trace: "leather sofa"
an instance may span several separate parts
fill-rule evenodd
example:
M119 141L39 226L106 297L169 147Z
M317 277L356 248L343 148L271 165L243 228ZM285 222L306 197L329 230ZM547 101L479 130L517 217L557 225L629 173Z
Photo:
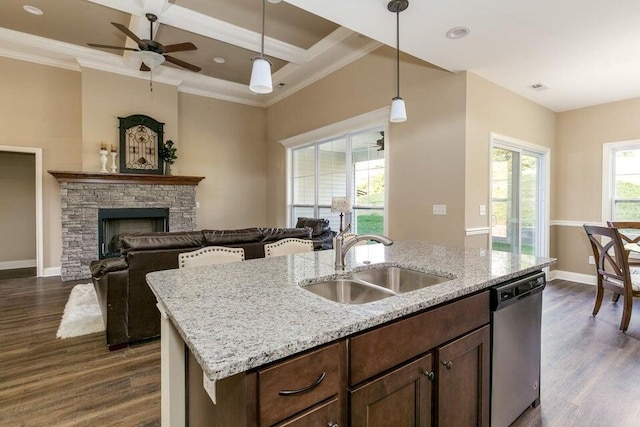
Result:
M156 299L146 282L145 276L148 272L178 268L178 254L195 250L208 246L223 246L245 249L245 259L265 257L264 244L287 238L301 238L314 240L314 250L331 249L335 232L331 231L326 220L305 219L304 226L297 228L250 228L235 230L206 230L187 232L145 233L126 234L119 237L120 257L110 258L93 261L90 266L92 278L105 324L107 345L111 351L125 347L132 343L155 338L160 335L160 316L156 306Z

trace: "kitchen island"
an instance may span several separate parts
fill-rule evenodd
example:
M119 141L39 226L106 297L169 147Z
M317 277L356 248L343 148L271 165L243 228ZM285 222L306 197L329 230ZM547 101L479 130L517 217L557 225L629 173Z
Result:
M428 337L444 329L457 330L451 319L469 327L461 332L476 330L488 322L488 294L482 291L493 285L543 268L554 263L551 259L482 250L440 246L418 241L402 241L388 247L379 244L354 247L347 255L345 272L334 270L334 251L325 251L229 264L150 273L147 278L162 314L163 400L163 425L184 425L187 414L194 425L194 408L189 408L185 396L196 396L193 372L201 370L203 379L198 386L206 391L226 422L267 425L284 421L262 413L270 405L258 401L259 387L268 383L270 367L278 367L278 361L296 363L294 355L309 354L315 364L328 363L337 370L336 377L326 380L336 382L338 415L335 423L346 420L347 394L376 376L388 373L387 365L370 377L358 373L355 364L359 359L348 352L345 338L362 337L361 333L385 324L402 326L405 318L413 322L413 327L432 323L433 329L414 330L415 336ZM349 277L352 272L383 266L395 266L446 277L452 279L433 286L359 305L341 304L321 297L304 289L305 285L338 277ZM445 335L438 341L433 341L416 355L427 355L413 362L415 350L384 348L380 352L407 351L411 363L426 362L429 350L459 335ZM334 401L327 398L313 407L322 412ZM221 401L234 393L241 397L230 403ZM390 337L391 342L417 341L400 337ZM418 319L421 313L435 313L433 318ZM457 312L441 311L456 304ZM257 372L266 372L259 384ZM483 306L478 315L474 312L474 306ZM304 372L304 367L296 366L297 372ZM332 349L326 357L322 349ZM290 414L293 426L296 414Z

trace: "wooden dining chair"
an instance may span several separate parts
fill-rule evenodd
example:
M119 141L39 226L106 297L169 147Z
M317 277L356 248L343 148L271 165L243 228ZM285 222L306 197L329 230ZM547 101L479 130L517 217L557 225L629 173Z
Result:
M309 240L293 238L286 238L273 243L267 244L264 245L265 253L265 257L270 257L287 255L300 253L313 252L314 248L313 245L313 241Z
M607 221L608 227L612 227L617 229L624 244L633 243L640 244L640 222ZM630 268L636 266L640 267L640 259L630 257L629 262Z
M181 253L178 257L179 268L228 263L232 262L243 261L244 259L244 249L240 248L233 248L218 246L210 246L194 251Z
M623 241L620 234L616 228L583 225L588 237L593 251L596 264L597 278L597 284L595 304L592 315L596 316L601 306L605 289L611 290L615 295L623 297L623 311L620 330L626 331L629 325L632 309L632 298L640 295L640 281L632 281L627 254L624 248Z

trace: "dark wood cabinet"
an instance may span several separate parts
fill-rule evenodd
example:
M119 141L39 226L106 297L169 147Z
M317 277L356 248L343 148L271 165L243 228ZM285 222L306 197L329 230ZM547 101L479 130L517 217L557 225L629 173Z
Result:
M350 417L352 427L377 427L389 426L400 427L405 426L410 427L414 426L427 427L432 425L432 392L434 376L433 369L433 356L428 354L352 391L350 395L351 406Z
M436 414L437 424L441 426L489 426L489 406L490 390L489 386L490 370L490 330L488 325L437 349L437 365L436 369L437 387L437 403Z
M219 402L214 405L202 386L202 371L193 356L189 353L188 409L189 425L225 426L232 425L257 427L342 426L362 427L489 426L490 337L488 292L483 292L384 325L260 368L219 381L216 385Z

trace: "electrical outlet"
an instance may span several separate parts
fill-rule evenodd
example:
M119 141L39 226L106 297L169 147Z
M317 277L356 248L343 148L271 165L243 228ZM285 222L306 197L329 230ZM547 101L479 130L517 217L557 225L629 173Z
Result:
M486 216L486 205L480 205L479 210L480 217L481 216Z
M595 261L594 256L589 256L588 261L589 264L594 265L595 265Z
M446 205L433 205L433 215L446 215L447 213L446 209Z
M196 208L199 208L200 206L200 205L199 201L196 201Z

